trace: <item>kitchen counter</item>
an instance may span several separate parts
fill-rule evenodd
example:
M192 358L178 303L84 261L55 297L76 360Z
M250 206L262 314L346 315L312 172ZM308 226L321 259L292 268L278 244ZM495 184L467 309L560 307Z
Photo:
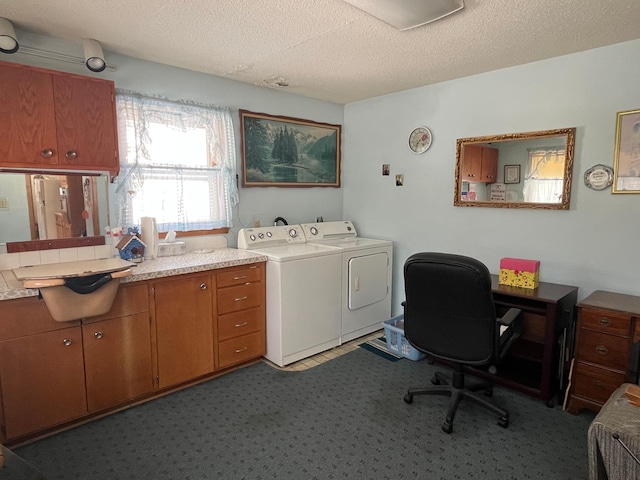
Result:
M220 248L207 253L190 253L183 255L159 258L132 265L133 275L122 278L121 283L132 282L183 274L217 269L259 262L267 261L267 257L253 252L231 248ZM17 279L12 270L0 271L0 301L11 299L34 296L38 296L38 289L24 288L21 281Z

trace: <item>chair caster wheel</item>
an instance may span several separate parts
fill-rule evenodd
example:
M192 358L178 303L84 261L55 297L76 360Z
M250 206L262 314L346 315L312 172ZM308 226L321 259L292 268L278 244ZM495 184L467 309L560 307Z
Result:
M507 428L509 424L509 418L507 417L501 417L498 422L498 425L502 427L503 428Z
M553 399L546 401L546 406L549 408L554 408L555 404L554 400Z
M445 433L450 434L452 431L452 425L446 422L442 424L442 429Z
M488 388L484 390L484 395L490 398L492 397L493 393L493 388L491 387Z
M404 397L404 399L405 403L410 404L412 404L413 400L413 395L411 395L407 393Z
M434 385L439 385L441 384L440 379L436 376L434 375L431 379L431 383Z

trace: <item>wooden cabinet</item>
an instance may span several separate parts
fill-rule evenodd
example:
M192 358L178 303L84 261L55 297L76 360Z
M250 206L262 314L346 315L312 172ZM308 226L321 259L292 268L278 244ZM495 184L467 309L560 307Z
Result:
M76 75L5 62L0 63L0 130L5 132L0 143L0 168L17 170L31 168L109 171L114 176L119 172L114 83L110 81Z
M121 284L113 305L107 314L80 321L57 322L52 319L44 302L36 297L0 301L0 442L9 443L26 440L136 402L149 400L174 389L181 388L260 358L265 354L266 342L265 315L265 263L260 263L210 271Z
M83 321L82 330L86 376L87 403L89 412L94 412L118 405L154 391L154 375L152 358L151 329L147 285L143 283L121 284L113 306L110 312L100 317Z
M210 373L214 371L213 336L213 297L214 291L211 273L181 275L154 282L152 287L154 292L159 387L163 388L179 384Z
M568 411L575 414L585 407L597 412L619 386L626 382L635 382L637 378L637 367L632 360L634 343L638 340L636 330L640 323L640 297L601 291L595 291L578 305L579 311L576 347L567 406Z
M0 387L2 395L3 440L12 439L78 418L87 413L81 328L79 322L58 323L52 319L43 301L34 297L0 302Z
M462 166L462 180L465 181L487 183L494 183L497 179L498 149L477 145L464 145L464 162Z
M217 334L217 368L223 368L262 356L266 353L265 324L266 315L265 306L265 264L229 268L222 272L216 274Z

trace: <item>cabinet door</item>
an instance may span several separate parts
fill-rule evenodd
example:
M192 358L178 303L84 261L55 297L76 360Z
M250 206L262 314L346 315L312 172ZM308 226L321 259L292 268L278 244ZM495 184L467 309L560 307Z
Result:
M5 430L7 439L15 438L80 417L87 413L84 372L81 327L74 327L60 330L22 337L0 342L0 382L4 411Z
M53 80L53 92L55 104L55 113L60 164L75 167L89 167L105 169L116 168L118 161L117 155L116 126L114 103L114 83L94 79L61 75L54 75Z
M161 389L187 381L214 371L213 350L213 315L212 300L213 288L211 276L207 274L190 276L159 282L154 285L155 311L159 384Z
M153 391L153 376L151 346L151 332L148 312L86 324L82 326L87 388L87 400L89 412L99 411Z
M464 148L464 159L462 167L462 179L468 181L476 182L480 181L482 156L482 147L477 145L466 145Z
M2 136L0 143L0 164L5 165L30 167L36 165L56 165L58 161L54 106L51 75L32 69L0 64L0 129Z
M480 177L482 182L487 183L495 183L497 179L498 150L494 148L482 147L482 157Z

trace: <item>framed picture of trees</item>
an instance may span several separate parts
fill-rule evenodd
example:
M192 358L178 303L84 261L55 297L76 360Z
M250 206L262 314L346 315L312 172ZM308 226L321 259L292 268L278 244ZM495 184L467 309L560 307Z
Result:
M240 110L242 157L242 187L265 187L269 186L286 187L340 187L340 162L341 126L288 117L276 116Z

